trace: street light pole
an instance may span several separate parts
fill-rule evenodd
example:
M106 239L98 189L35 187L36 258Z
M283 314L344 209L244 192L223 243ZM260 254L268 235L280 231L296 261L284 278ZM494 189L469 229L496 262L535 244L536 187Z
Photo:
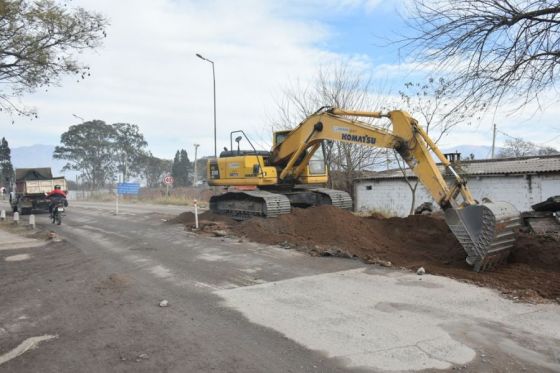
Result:
M72 114L72 116L74 116L76 118L81 120L83 124L85 122L84 118L81 117L75 114Z
M197 150L200 145L198 144L194 144L195 151L194 164L194 187L198 186L197 185Z
M217 157L217 150L216 119L216 89L215 68L214 63L213 61L208 59L197 53L196 56L201 59L210 63L211 63L212 67L213 79L213 92L214 114L214 156Z

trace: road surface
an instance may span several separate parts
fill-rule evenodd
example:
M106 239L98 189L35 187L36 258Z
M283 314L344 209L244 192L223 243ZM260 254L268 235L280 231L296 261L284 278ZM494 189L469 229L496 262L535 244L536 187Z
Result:
M39 228L55 231L63 241L32 248L0 249L0 371L83 372L303 372L460 370L477 372L512 371L560 371L560 307L555 304L536 305L516 303L499 296L497 292L445 278L365 265L355 260L311 257L300 252L246 242L235 238L204 237L184 230L182 226L168 224L164 221L187 207L131 204L120 205L120 214L115 217L112 204L79 202L71 205L61 227L49 224L46 215L37 215ZM163 299L170 303L166 308L158 305Z

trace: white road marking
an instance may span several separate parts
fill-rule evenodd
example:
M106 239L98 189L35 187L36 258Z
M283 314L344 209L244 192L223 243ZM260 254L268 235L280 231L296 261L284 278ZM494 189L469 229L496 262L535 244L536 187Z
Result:
M33 239L27 239L23 238L16 241L4 241L0 242L0 251L16 250L27 249L45 246L49 242Z
M1 365L21 355L27 351L36 348L40 342L47 341L58 338L58 335L45 335L41 336L33 337L28 338L22 342L16 347L10 351L0 356L0 365Z
M5 260L6 261L11 262L28 260L31 256L28 254L17 254L19 255L14 255L6 257Z

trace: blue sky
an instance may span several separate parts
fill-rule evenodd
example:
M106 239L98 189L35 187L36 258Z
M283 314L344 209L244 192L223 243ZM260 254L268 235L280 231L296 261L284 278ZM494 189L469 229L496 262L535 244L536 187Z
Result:
M399 15L396 6L397 2L391 3L386 1L385 5L380 5L374 9L366 11L361 7L352 8L345 12L341 12L325 18L325 22L332 31L332 38L325 46L334 52L342 54L367 55L373 64L391 64L399 62L398 48L389 42L390 38L397 38L400 32L405 32L405 23Z
M39 119L31 120L16 118L16 124L11 126L9 117L0 117L0 128L13 147L37 144L58 144L61 135L70 125L80 123L73 114L87 119L102 119L108 123L127 122L139 125L155 155L171 159L177 149L184 148L191 153L195 143L201 144L199 154L209 155L213 152L211 67L194 56L197 52L215 61L217 81L218 150L228 143L229 131L241 129L261 137L269 135L270 121L282 91L293 80L312 81L323 65L351 60L376 79L383 91L381 99L394 99L397 92L406 81L425 78L431 72L399 57L396 46L387 45L384 40L406 30L397 12L407 0L390 1L372 0L310 0L306 1L242 0L233 2L225 0L202 1L198 0L74 0L72 4L99 11L107 16L111 23L104 46L97 51L84 53L80 58L92 67L92 76L79 84L69 78L63 79L60 86L23 97L24 102L39 109ZM550 99L544 99L545 110L541 113L530 107L525 112L512 115L506 106L468 127L459 128L442 141L442 146L453 146L462 144L487 145L491 142L490 130L493 120L506 133L539 143L560 134L560 110L553 94ZM546 144L560 147L560 137ZM497 142L503 142L506 136L500 135Z

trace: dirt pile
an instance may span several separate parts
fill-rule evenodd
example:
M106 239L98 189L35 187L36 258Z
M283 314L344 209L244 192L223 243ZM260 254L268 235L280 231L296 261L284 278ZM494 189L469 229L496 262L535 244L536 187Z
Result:
M203 213L198 215L199 225L199 230L203 232L212 232L218 230L223 230L227 229L231 226L236 223L236 221L226 216L220 215L215 214L209 211ZM174 218L167 221L167 223L172 224L182 224L191 229L195 227L195 216L193 212L184 212Z
M294 209L292 213L272 219L255 218L240 222L209 213L201 214L200 219L225 223L220 229L225 227L233 234L246 237L250 240L270 244L279 244L285 247L292 247L318 255L338 255L359 258L366 262L383 264L414 269L423 266L429 273L447 276L498 289L512 297L538 301L541 298L560 300L560 244L555 240L520 233L509 263L490 272L476 273L465 262L466 254L441 217L420 215L403 218L358 217L350 212L330 206L320 206L307 209Z
M294 209L292 214L281 216L275 219L252 219L231 227L232 231L239 235L243 235L252 240L272 244L286 243L320 252L325 251L339 250L366 260L380 259L391 262L395 265L409 267L422 265L427 261L435 261L443 263L464 262L464 253L460 245L441 219L423 216L412 216L406 219L396 218L384 219L377 217L359 217L347 211L330 206L321 206L310 209Z

